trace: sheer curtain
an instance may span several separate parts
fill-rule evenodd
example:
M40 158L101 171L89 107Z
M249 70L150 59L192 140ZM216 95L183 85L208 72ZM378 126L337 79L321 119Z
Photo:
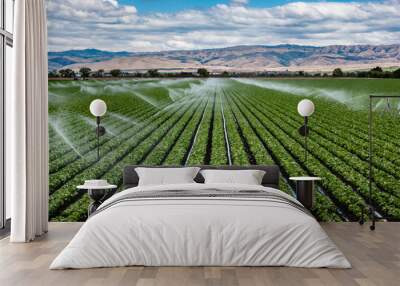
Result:
M10 242L28 242L47 231L48 225L48 129L47 124L48 120L47 45L47 33L45 0L17 0L15 8L15 22L14 55L15 63L13 73L13 93L10 98L6 98L7 109L6 114L6 164L7 168L6 179L6 187L11 188L11 233Z

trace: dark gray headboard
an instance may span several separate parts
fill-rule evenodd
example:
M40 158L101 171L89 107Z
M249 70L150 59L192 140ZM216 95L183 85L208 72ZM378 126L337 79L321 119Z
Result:
M233 170L238 170L253 169L262 170L266 172L263 178L262 183L263 186L279 189L279 178L280 174L279 167L275 165L262 165L240 166L204 166L198 165L202 169L210 169ZM178 168L184 166L151 166L133 165L129 165L124 168L123 177L123 184L125 189L135 187L138 185L139 178L135 170L136 167L149 167L147 168L155 167L159 168L174 167ZM199 183L204 183L204 179L200 173L196 176L195 181Z

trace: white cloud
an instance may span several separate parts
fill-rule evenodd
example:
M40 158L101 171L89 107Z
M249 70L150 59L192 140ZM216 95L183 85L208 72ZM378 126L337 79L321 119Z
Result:
M147 51L212 48L246 44L251 45L255 44L270 45L287 43L292 44L321 45L342 44L384 44L399 43L400 35L400 0L390 0L382 2L352 2L348 3L330 2L296 2L270 8L251 8L246 0L233 0L228 4L219 4L207 10L185 10L175 13L156 13L143 15L132 5L124 5L115 0L48 0L49 50L58 50L88 48L111 50Z
M118 4L118 0L107 0L105 1L109 2L116 7L120 6Z
M236 6L243 6L247 4L248 4L248 0L231 0L231 5Z

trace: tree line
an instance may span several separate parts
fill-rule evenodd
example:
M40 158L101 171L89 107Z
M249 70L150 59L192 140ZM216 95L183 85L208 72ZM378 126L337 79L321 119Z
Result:
M369 78L400 78L400 68L397 69L393 71L386 70L388 71L383 70L381 67L377 66L377 67L373 68L368 71L356 71L344 72L339 68L337 68L333 71L332 76L335 77L350 77Z
M206 68L200 68L195 72L182 71L180 72L165 72L163 73L156 69L150 69L145 72L126 72L119 69L114 69L107 72L103 69L93 71L87 67L81 67L78 74L73 70L68 68L66 69L54 70L49 72L49 78L64 78L79 79L112 77L117 78L123 77L132 78L139 78L180 77L246 77L347 77L370 78L400 78L400 68L392 71L382 69L382 68L378 66L367 71L344 71L340 68L335 68L332 73L307 72L303 71L289 72L291 71L282 71L246 72L231 72L225 71L217 73L210 73Z
M203 68L199 68L196 73L189 72L167 73L161 73L156 69L151 69L146 72L139 72L131 73L125 72L119 69L114 69L107 72L103 69L101 69L94 71L87 67L83 67L79 69L79 72L76 72L70 68L57 70L53 70L48 73L49 78L74 78L72 79L82 78L84 79L92 77L92 78L115 77L148 77L152 78L157 77L192 77L196 76L201 77L209 77L210 73L207 69Z

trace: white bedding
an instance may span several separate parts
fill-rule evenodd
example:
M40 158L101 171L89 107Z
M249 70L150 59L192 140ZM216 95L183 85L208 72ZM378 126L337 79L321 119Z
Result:
M350 264L313 217L290 205L260 199L232 198L175 198L158 198L118 202L88 219L73 239L52 263L49 269L107 267L135 265L158 266L278 266L351 268ZM183 184L175 185L138 187L126 190L115 195L103 204L100 208L132 192L174 190L201 190L213 188L221 190L261 190L293 199L279 190L251 185L211 184Z

